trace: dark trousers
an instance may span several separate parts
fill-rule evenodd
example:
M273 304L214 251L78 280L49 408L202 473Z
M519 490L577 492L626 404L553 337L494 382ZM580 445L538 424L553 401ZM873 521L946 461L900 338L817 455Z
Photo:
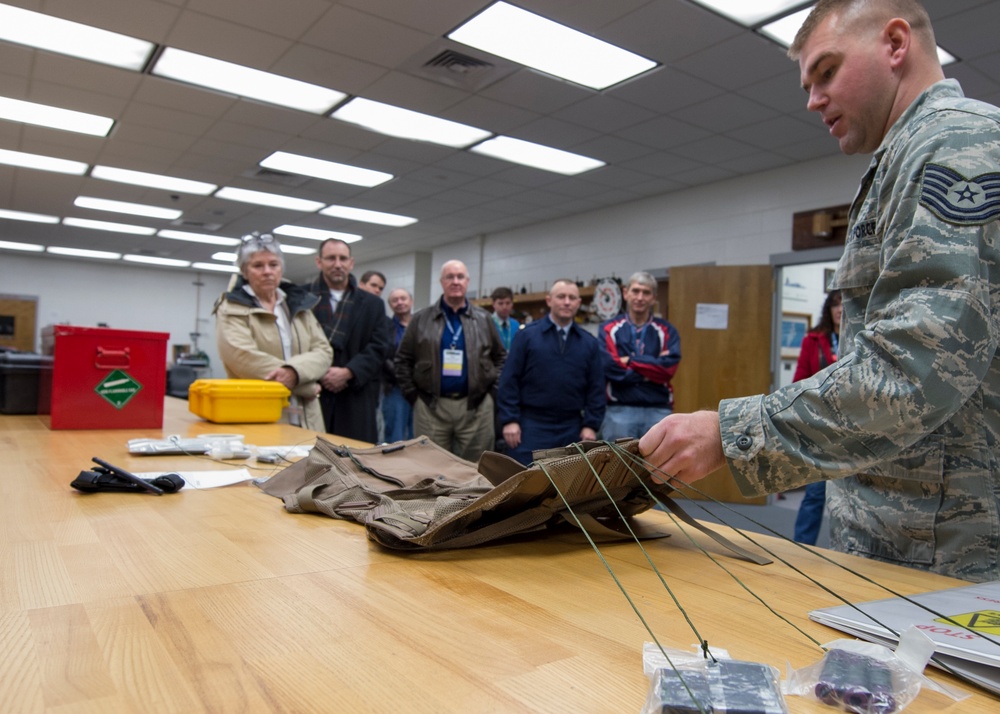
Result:
M323 390L320 396L320 403L323 413L324 422L327 433L375 444L378 439L376 416L380 386L377 382L361 390L348 389L335 393Z

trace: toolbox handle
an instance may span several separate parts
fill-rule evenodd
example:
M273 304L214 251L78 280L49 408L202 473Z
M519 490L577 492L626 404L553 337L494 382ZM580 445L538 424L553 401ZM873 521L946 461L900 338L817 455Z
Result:
M108 369L119 368L130 368L130 348L118 349L108 349L98 346L94 364L96 368Z

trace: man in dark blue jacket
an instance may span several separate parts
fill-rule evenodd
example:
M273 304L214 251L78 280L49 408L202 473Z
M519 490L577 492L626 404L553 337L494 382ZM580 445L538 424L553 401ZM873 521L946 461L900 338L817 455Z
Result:
M593 336L573 323L581 304L579 289L573 281L556 280L546 298L549 315L529 324L516 333L500 378L498 398L500 424L509 455L526 465L532 461L531 451L562 446L581 440L595 439L605 411L604 376L598 342Z
M637 272L630 277L624 289L626 312L602 325L599 336L603 353L608 396L608 405L602 429L602 439L610 440L626 437L640 437L674 409L671 382L681 357L679 336L673 325L664 319L653 316L657 292L657 282L648 272Z

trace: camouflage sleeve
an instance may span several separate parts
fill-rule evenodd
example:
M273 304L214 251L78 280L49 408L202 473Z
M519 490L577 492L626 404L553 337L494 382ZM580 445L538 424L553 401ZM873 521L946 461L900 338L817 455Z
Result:
M919 471L919 442L944 424L979 390L997 352L1000 332L996 303L1000 288L997 217L1000 213L1000 131L995 120L939 110L908 126L875 162L867 194L852 209L852 231L835 279L845 298L840 360L812 377L767 395L721 401L720 416L724 452L741 491L748 496L778 491L823 478L847 476L893 460Z

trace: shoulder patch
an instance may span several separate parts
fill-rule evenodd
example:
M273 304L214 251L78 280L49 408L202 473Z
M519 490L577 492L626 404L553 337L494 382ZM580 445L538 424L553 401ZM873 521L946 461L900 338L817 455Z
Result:
M1000 217L1000 173L987 173L968 179L954 170L935 164L927 164L923 170L920 203L942 220L959 225L981 225L992 221Z

